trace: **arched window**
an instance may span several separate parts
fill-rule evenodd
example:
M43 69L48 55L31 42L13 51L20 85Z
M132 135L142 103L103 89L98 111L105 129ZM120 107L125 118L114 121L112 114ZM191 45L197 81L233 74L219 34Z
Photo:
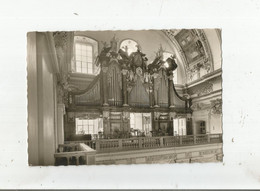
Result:
M163 61L164 61L168 60L166 59L172 56L173 54L169 52L163 52ZM177 69L173 71L173 80L174 84L177 84L177 73L178 67ZM176 59L175 58L175 62L178 64Z
M122 49L128 53L128 55L129 55L134 52L136 52L138 48L137 49L138 43L133 40L129 39L125 39L127 40L123 40L120 45L120 49Z
M95 60L98 53L98 42L90 38L82 36L75 36L74 39L74 63L72 66L72 72L78 73L91 74L97 74L99 70L99 69L96 65L95 67L94 60Z

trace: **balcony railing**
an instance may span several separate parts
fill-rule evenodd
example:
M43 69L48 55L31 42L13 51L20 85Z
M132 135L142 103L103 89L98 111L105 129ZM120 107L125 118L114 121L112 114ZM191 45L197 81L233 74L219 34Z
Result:
M205 134L201 135L195 135L179 136L175 136L153 137L139 137L123 139L106 139L86 141L71 141L66 143L83 143L94 149L98 152L106 152L126 150L147 149L157 148L170 147L176 147L207 144L218 143L222 143L222 134Z
M88 165L95 164L95 157L96 151L83 143L71 143L67 144L60 144L58 148L58 152L54 154L55 161L55 165L81 165L85 164Z

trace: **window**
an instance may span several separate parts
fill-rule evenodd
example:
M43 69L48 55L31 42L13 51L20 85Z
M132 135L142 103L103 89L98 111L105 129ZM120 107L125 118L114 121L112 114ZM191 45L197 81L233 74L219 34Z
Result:
M103 122L101 118L93 119L82 119L76 118L76 134L86 134L97 135L99 131L100 132L103 132Z
M97 41L94 40L86 37L80 36L75 36L74 41L74 63L72 67L72 72L88 74L97 74L99 71L99 67L97 67L94 63L94 61L98 53L98 45Z
M174 54L167 52L163 52L163 61L164 61L168 60L166 59L172 56ZM173 71L173 83L176 84L177 84L177 73L178 67L177 69ZM175 62L178 64L176 59L175 58Z
M138 43L133 40L129 39L125 39L127 40L122 41L120 45L120 49L122 49L128 53L129 56L130 54L137 51L138 47Z
M93 47L90 45L86 44L76 43L75 48L76 46L76 72L82 73L93 74Z
M151 113L130 113L130 121L131 133L133 136L142 135L142 134L146 136L151 136L151 132L150 131L152 130L151 125ZM139 131L139 135L138 133Z

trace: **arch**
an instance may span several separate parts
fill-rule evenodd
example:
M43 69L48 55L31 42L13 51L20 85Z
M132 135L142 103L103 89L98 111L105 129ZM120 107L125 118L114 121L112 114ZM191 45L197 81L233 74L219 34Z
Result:
M170 30L162 30L161 32L166 36L169 41L170 39L170 41L175 49L176 49L175 54L177 59L178 71L178 83L184 84L187 83L187 75L186 70L187 72L187 67L188 63L183 51L176 39L174 37L174 33Z
M211 51L212 57L213 62L214 70L217 70L221 68L222 63L222 59L221 38L221 31L218 29L213 30L211 29L205 29L203 30L207 38L208 44L209 42L209 47Z

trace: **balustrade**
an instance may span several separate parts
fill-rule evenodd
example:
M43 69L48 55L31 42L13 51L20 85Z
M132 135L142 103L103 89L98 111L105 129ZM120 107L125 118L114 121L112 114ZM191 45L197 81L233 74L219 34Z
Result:
M147 149L151 148L170 147L174 147L185 146L205 144L216 143L222 143L222 134L205 134L201 135L194 135L178 136L174 136L152 137L139 137L123 139L104 139L88 141L75 141L67 142L72 148L74 143L84 143L93 149L94 149L98 152L106 152L124 150Z
M56 165L75 165L86 164L88 165L95 164L95 157L96 151L83 143L70 143L68 144L60 144L58 148L58 153L56 153L54 154L55 160Z

